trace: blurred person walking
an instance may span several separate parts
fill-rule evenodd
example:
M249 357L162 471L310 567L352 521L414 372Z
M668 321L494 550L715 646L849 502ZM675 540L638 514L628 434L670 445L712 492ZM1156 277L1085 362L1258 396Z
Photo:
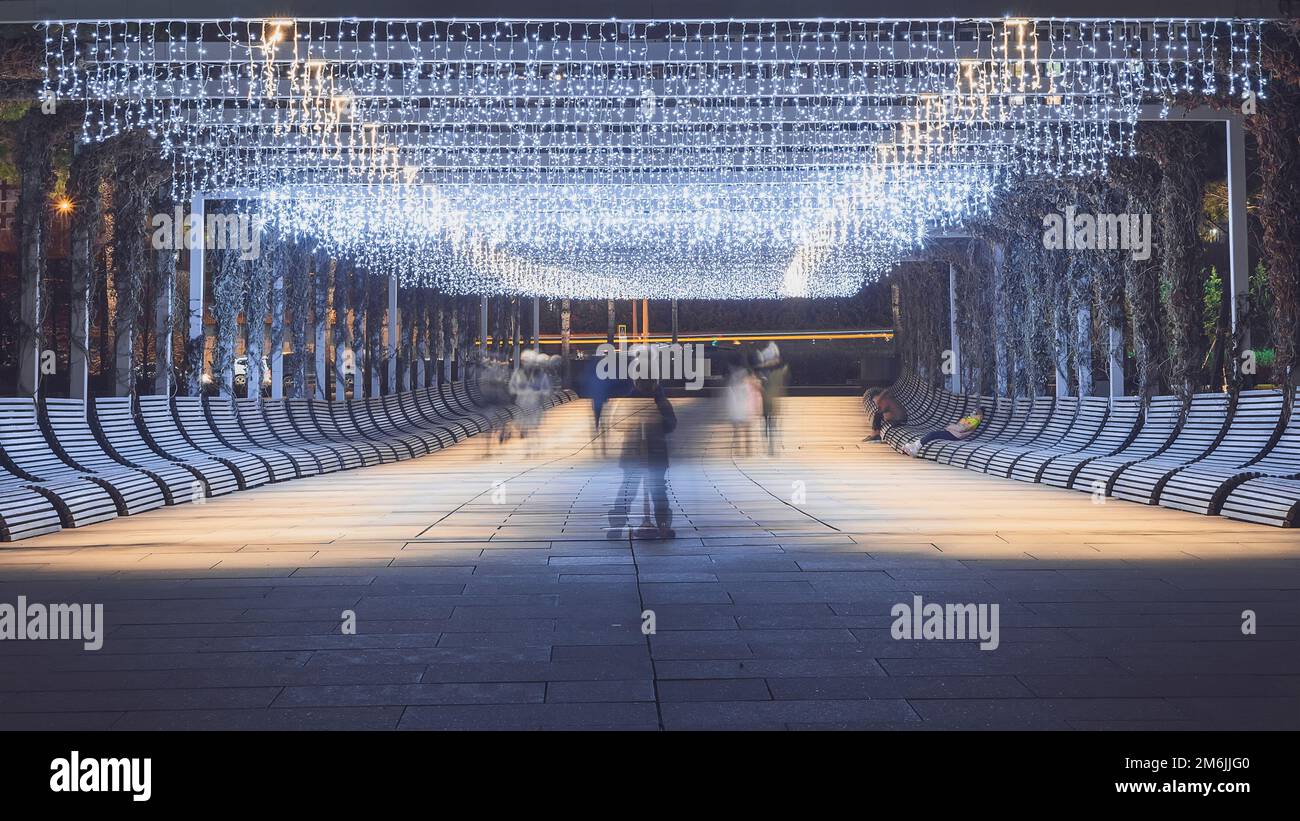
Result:
M758 376L761 383L763 430L767 442L769 455L775 455L780 438L779 423L779 407L787 389L790 368L782 361L778 345L773 340L758 353Z
M591 399L593 415L594 433L600 454L604 456L607 450L608 424L602 425L603 414L606 406L612 398L629 395L632 386L621 380L602 377L599 371L599 359L591 359L583 371L584 391Z
M731 451L734 456L743 449L743 454L749 456L752 450L751 437L753 421L762 413L762 391L757 379L749 368L744 365L736 364L729 375L725 397L727 416L732 425Z
M628 528L631 506L644 486L648 505L653 507L653 520L648 509L636 533L667 539L676 535L672 527L673 516L667 493L668 486L669 450L667 436L675 430L678 417L658 380L636 380L632 396L653 399L654 412L640 415L625 440L620 462L623 472L622 481L609 514L608 539L620 539Z

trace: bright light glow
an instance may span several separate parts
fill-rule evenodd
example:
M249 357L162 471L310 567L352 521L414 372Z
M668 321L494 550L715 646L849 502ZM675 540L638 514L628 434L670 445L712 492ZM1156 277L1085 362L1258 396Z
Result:
M979 20L479 21L277 20L72 21L49 24L43 93L84 104L83 137L96 142L137 127L157 136L174 165L177 197L199 191L238 200L272 227L379 274L460 293L503 293L578 298L830 296L852 294L939 233L985 211L992 196L1018 178L1103 173L1110 158L1130 153L1140 106L1192 91L1229 98L1267 90L1258 72L1261 22L1246 20Z

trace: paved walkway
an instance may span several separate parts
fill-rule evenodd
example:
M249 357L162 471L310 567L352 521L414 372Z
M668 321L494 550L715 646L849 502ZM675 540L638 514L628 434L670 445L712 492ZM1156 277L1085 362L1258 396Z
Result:
M855 398L791 398L780 453L733 457L732 434L708 400L680 400L671 485L677 539L662 541L608 533L614 494L624 478L616 454L648 405L622 399L611 409L618 422L602 455L584 402L552 411L539 438L502 444L474 440L426 458L283 484L35 539L0 550L0 602L103 602L109 630L102 651L87 652L76 642L0 641L0 729L23 728L1300 728L1300 535L1025 484L903 458L879 445L861 443L866 421ZM967 640L902 641L891 638L891 608L918 595L927 603L999 604L1000 646L986 651ZM1256 611L1258 634L1242 636L1242 611ZM356 613L356 635L343 634L343 611ZM646 611L653 611L653 635L642 634Z

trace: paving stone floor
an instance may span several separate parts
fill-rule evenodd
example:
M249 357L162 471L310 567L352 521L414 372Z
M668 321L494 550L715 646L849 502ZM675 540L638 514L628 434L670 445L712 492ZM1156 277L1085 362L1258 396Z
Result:
M593 440L589 405L579 401L551 412L540 436L499 444L481 438L421 459L281 484L0 547L0 602L103 602L108 630L102 650L86 652L78 642L0 641L0 728L186 729L197 728L595 729L1004 728L1017 729L1300 728L1300 536L1289 532L1002 480L899 456L878 444L861 443L867 424L857 398L790 398L785 405L783 442L775 456L743 453L711 400L681 399L670 480L676 539L657 540L609 530L623 442L650 409L643 401L617 400L607 441ZM935 603L998 603L1001 645L982 651L974 641L901 641L891 638L891 608L916 596ZM1241 635L1242 611L1256 611L1258 634ZM356 614L356 635L342 633L345 610ZM644 612L653 611L655 632L643 635Z

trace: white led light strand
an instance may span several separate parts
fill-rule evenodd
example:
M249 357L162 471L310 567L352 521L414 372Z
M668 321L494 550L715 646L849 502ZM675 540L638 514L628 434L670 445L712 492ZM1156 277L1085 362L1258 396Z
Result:
M969 20L268 20L70 21L47 24L44 94L84 105L83 138L97 142L136 128L154 135L175 165L174 190L179 198L197 191L242 200L277 229L378 273L459 293L503 293L557 297L705 297L824 296L851 294L941 232L983 211L994 194L1016 178L1105 172L1109 158L1130 153L1140 106L1185 94L1265 96L1265 79L1258 74L1260 20L1044 20L1013 18Z

